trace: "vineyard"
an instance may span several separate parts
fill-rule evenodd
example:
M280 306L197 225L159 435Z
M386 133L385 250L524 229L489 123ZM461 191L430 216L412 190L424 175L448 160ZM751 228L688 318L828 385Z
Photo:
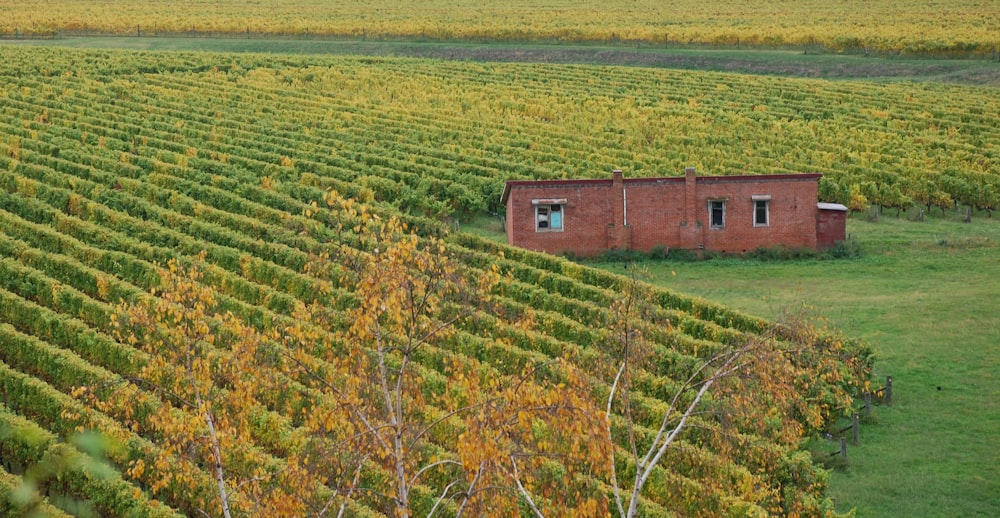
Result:
M649 487L633 500L643 514L827 513L833 504L823 497L827 474L797 449L800 440L846 410L866 376L867 349L817 330L808 322L781 328L708 302L656 289L555 258L500 246L450 229L465 216L495 209L504 178L602 175L613 163L640 174L662 174L693 163L708 171L749 160L754 169L774 159L708 154L698 151L706 139L747 139L709 129L745 119L744 132L786 123L804 102L830 108L805 94L823 86L806 82L786 101L780 84L757 79L754 103L745 77L605 68L478 65L409 60L283 58L202 54L154 54L3 48L0 118L0 395L1 508L102 515L300 515L338 508L357 515L458 513L488 503L497 509L602 515L619 502L617 480L648 466ZM719 381L684 435L650 466L623 453L631 442L656 436L658 414L676 418L674 403L696 405L702 395L684 389ZM399 367L399 385L411 388L386 404L427 429L385 417L384 425L372 426L366 375ZM608 364L634 340L650 351L617 399ZM393 278L425 296L410 320L390 311L404 302L385 286ZM411 438L408 448L381 448L348 432L355 425L378 437L390 427ZM736 364L713 364L723 353L769 348L738 366L744 376L712 378ZM972 109L937 101L925 108L963 114ZM992 124L985 117L961 123L962 130ZM844 108L843 117L883 119ZM381 357L383 342L401 345ZM409 474L393 486L393 469Z
M87 34L252 37L279 36L379 39L419 38L429 40L492 42L529 41L667 46L692 44L733 47L804 47L818 51L990 57L1000 52L1000 18L989 2L970 0L952 1L945 6L918 0L873 3L856 0L835 3L807 0L763 5L732 1L706 3L689 0L662 2L647 0L618 5L595 2L536 2L523 0L499 3L430 1L417 5L383 2L278 1L251 5L234 1L186 3L181 11L174 2L163 0L108 0L97 4L84 0L58 0L39 10L31 0L10 0L0 6L0 33L9 37L44 37L56 34Z
M143 114L144 125L173 134L152 158L174 166L220 167L229 162L278 182L307 175L338 178L362 188L368 199L393 202L403 211L441 218L497 211L503 179L604 177L611 168L621 168L630 176L673 176L690 165L707 174L823 172L820 197L861 211L872 204L904 210L914 206L943 211L962 205L992 212L1000 203L1000 123L994 115L1000 107L992 89L928 84L869 84L606 67L478 64L382 59L312 61L284 58L276 64L245 56L205 58L169 57L135 65L143 72L179 72L169 75L118 75L120 62L95 63L98 69L76 69L55 51L8 52L9 70L76 83L95 81L124 108ZM21 95L43 96L49 103L30 107L19 118L43 121L58 109L89 110L77 102L78 91L65 89L53 80L37 78L38 84L7 90L8 102L21 103ZM134 147L154 138L135 125L116 128L114 137ZM266 136L246 134L248 123L268 127ZM101 137L96 132L79 129L81 143ZM157 109L148 99L159 97L175 102ZM14 153L22 137L12 132L7 143ZM219 119L223 111L240 113L241 120ZM241 151L250 137L255 141L251 155ZM213 106L205 105L207 91L213 92Z
M442 104L449 84L483 81L437 62L344 60L282 63L259 57L173 56L7 49L4 53L2 172L2 373L5 505L24 505L19 479L36 481L39 492L30 501L41 511L119 515L212 512L300 514L337 500L355 513L392 513L378 496L347 494L334 475L310 472L309 452L335 441L337 399L316 373L341 373L344 342L352 339L367 284L345 281L346 264L324 258L376 257L380 246L420 259L404 239L381 241L378 222L395 214L422 230L426 246L446 251L468 280L504 273L506 282L477 290L495 309L474 312L416 356L418 414L447 417L455 401L475 396L470 372L535 390L540 401L593 394L573 407L581 409L608 395L600 366L615 337L593 323L642 328L658 358L635 375L630 399L641 416L661 408L701 359L765 331L766 323L708 303L660 291L644 291L647 318L616 318L611 310L624 280L540 255L508 249L458 233L437 242L442 220L491 207L504 174L556 174L555 163L627 159L593 154L534 113L545 103L525 105L514 90L491 113L483 111L489 82L468 91L468 102ZM808 407L792 399L788 426L758 427L767 406L740 395L748 415L732 416L734 431L707 417L696 418L698 431L671 450L666 462L678 469L651 471L656 487L642 495L645 512L715 513L725 509L818 512L831 506L823 500L824 474L795 449L799 437L843 410L862 375L843 364L855 346L819 336L816 347L831 354L812 364L789 363L787 368L804 373L773 396L816 392ZM197 409L170 380L182 365L120 325L173 310L143 305L189 289L198 294L190 315L177 313L171 322L219 328L232 346L207 349L216 385L199 393L239 397L240 417L223 419L233 457L226 461L231 498L214 493L212 460L183 450L200 443ZM606 468L588 459L590 469L559 461L549 434L521 410L531 432L504 430L522 449L533 443L539 473L517 479L543 508L596 512L611 499ZM474 417L442 421L452 433L434 429L415 446L429 465L459 464L463 439L478 429ZM412 509L425 512L441 503L434 482L446 472L413 487ZM388 467L366 457L357 464L355 482L379 488ZM623 415L614 414L613 436L623 445ZM637 418L640 436L656 430L648 416ZM239 352L246 339L258 346L251 362ZM497 70L510 80L532 69ZM419 75L426 87L417 91L410 82ZM195 284L175 284L189 273ZM171 437L189 437L183 449ZM711 404L724 409L722 393ZM88 442L87 429L102 433ZM197 344L216 342L201 334Z

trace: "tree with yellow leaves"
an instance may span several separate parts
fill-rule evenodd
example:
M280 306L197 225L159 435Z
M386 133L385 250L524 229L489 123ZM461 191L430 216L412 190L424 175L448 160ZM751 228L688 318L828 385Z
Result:
M257 358L266 337L231 313L217 312L215 291L201 283L202 271L197 265L185 268L174 258L161 272L161 286L147 297L134 302L121 301L111 317L118 339L146 353L147 361L127 381L160 394L163 404L162 409L131 425L146 428L158 436L161 454L152 467L138 461L129 469L136 477L145 469L156 469L163 475L151 489L155 492L170 485L193 488L194 480L185 476L184 471L167 468L179 458L206 467L217 485L218 508L226 518L231 517L236 509L261 513L276 509L297 508L288 492L266 487L275 483L277 472L265 468L258 452L253 451L251 432L251 409L263 406L255 395L260 390ZM233 465L253 466L249 469L229 470ZM198 257L199 264L205 260L203 254ZM123 386L123 394L131 393Z
M476 497L465 503L479 516L508 516L521 500L534 516L607 516L607 500L597 478L607 475L610 443L604 440L605 420L592 393L592 383L569 359L561 358L528 368L505 383L493 381L484 388L479 382L467 386L471 395L480 394L477 403L470 406L465 431L459 438L458 451L466 471L482 486L494 489L487 497ZM552 373L563 380L553 385L547 381Z
M312 444L338 467L323 477L335 481L341 511L355 495L374 496L386 513L405 518L415 510L414 491L424 491L421 504L429 516L452 504L457 515L472 511L479 515L516 510L519 497L540 514L532 491L545 494L547 500L573 508L599 508L596 499L554 489L554 478L538 475L555 458L604 464L603 449L588 447L603 428L603 419L589 398L583 376L565 362L541 365L508 377L470 358L451 354L447 348L460 320L488 306L492 289L502 280L498 267L479 272L467 271L439 238L420 238L396 218L380 218L331 191L326 196L327 206L334 211L337 230L349 229L358 242L316 257L308 269L318 277L349 290L353 304L342 314L319 301L302 310L303 320L313 323L313 332L300 327L285 333L298 339L287 348L302 350L318 340L323 344L312 349L326 351L326 368L299 355L290 363L306 373L337 402L316 412L309 425L317 434ZM428 371L416 360L436 354L445 357L445 372ZM392 483L386 487L360 483L365 473L379 471ZM448 389L436 395L429 385L443 382ZM306 459L303 463L317 467L321 462ZM449 444L443 452L433 442ZM316 328L338 332L321 334ZM323 449L318 444L339 445Z

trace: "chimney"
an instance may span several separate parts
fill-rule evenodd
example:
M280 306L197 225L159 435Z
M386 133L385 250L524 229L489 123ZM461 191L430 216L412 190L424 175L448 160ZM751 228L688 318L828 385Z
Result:
M611 209L611 219L608 225L607 248L625 250L630 248L630 230L627 217L627 196L621 169L613 170L612 187L609 193L609 205Z
M626 225L627 221L626 196L623 178L623 171L616 168L613 172L612 186L611 193L612 199L610 200L612 209L612 224L616 226L619 225Z
M699 223L697 219L698 215L696 176L696 171L694 167L686 167L685 172L684 203L684 215L680 225L681 248L688 249L695 249L701 241L701 231Z
M685 170L685 218L688 222L693 224L696 219L696 202L697 198L696 177L696 171L694 167L687 167Z

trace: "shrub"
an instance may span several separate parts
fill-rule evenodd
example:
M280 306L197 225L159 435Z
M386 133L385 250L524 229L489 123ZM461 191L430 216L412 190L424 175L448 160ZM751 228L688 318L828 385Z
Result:
M650 251L648 255L649 258L655 260L660 260L667 259L671 250L670 248L663 245L658 245L653 247Z
M672 261L691 262L699 260L700 259L696 251L684 249L675 249L677 248L668 250L665 258Z
M645 259L644 254L638 251L625 249L609 249L600 255L600 260L607 262L636 262Z
M831 248L826 250L821 254L821 258L826 259L854 259L859 258L863 255L863 251L860 245L852 239L838 242Z
M745 255L745 257L762 261L777 261L794 260L815 258L819 255L814 249L802 247L789 247L780 246L776 247L759 247Z

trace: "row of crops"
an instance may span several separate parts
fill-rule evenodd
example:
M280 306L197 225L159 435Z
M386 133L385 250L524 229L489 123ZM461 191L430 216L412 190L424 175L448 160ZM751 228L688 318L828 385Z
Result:
M47 10L34 9L31 0L11 0L0 7L0 33L9 37L44 36L56 33L85 34L255 37L266 36L304 37L329 36L371 39L469 40L478 42L531 41L590 43L595 42L653 46L695 44L729 46L803 47L841 52L915 53L938 56L997 55L1000 22L993 11L977 0L955 0L943 6L924 0L901 0L876 4L859 0L831 3L818 0L798 0L771 5L753 5L731 0L708 3L687 0L664 2L645 0L610 6L593 0L582 2L520 0L488 5L477 2L436 0L414 5L385 2L364 3L316 0L302 1L279 0L260 6L231 1L189 5L180 13L174 4L160 0L109 0L97 6L77 0L51 1Z
M567 357L588 373L594 398L608 391L600 372L612 338L606 328L624 280L558 259L443 230L439 219L493 208L504 178L602 174L606 164L631 164L635 172L656 173L691 162L636 148L621 111L643 117L715 104L721 84L738 91L743 80L722 75L678 74L609 68L466 65L408 60L323 59L171 54L161 55L2 48L4 89L0 97L0 412L0 508L24 500L23 481L34 481L39 509L53 514L144 515L195 514L218 507L210 463L192 462L173 450L153 415L198 421L195 413L149 385L131 385L126 394L109 389L141 375L158 358L115 332L119 301L150 298L170 260L204 265L203 285L213 289L219 309L263 334L303 326L300 303L324 299L334 311L333 327L342 326L356 295L343 286L330 286L308 267L335 245L363 250L363 241L337 226L341 214L321 204L330 189L383 215L400 214L427 236L444 235L446 249L476 278L499 267L511 280L496 292L496 306L459 323L455 333L418 356L419 377L425 381L423 415L446 416L450 364L475 360L500 379L514 378L527 368ZM667 455L642 503L646 513L717 514L724 511L819 512L831 506L823 496L825 475L761 411L755 424L725 430L711 415L696 418L695 432ZM649 318L631 322L650 341L654 359L636 374L632 398L640 436L650 435L660 411L692 367L714 352L765 331L766 322L702 301L663 291L648 291ZM231 471L249 481L258 477L261 466L280 472L307 431L309 411L336 406L335 399L303 371L275 369L255 373L275 384L258 387L248 408L247 459ZM843 408L828 397L839 385L857 382L842 364L803 379L802 432L808 432ZM321 369L334 370L338 343L334 329L318 329L315 344L277 344ZM454 435L436 431L420 443L421 454L433 458L455 450ZM320 499L338 490L332 482L315 477L298 487L303 497ZM415 490L413 509L426 513L439 489L430 481ZM376 497L358 496L351 509L358 514L388 513ZM791 113L803 98L778 96L763 113ZM609 493L606 476L591 475L583 484L598 493ZM222 366L234 361L236 353L221 346L213 351ZM619 414L613 418L618 445L627 443ZM234 499L237 512L253 514L253 505ZM364 481L375 485L386 474L376 470ZM99 439L80 432L100 430Z
M406 211L441 217L497 212L503 179L600 177L619 167L630 176L672 176L692 165L704 174L750 174L816 171L824 174L820 197L861 210L872 204L904 210L913 206L944 211L961 205L991 211L1000 204L997 102L989 89L940 85L835 83L819 81L584 66L500 65L397 60L350 60L333 67L288 58L279 67L261 67L254 57L226 57L210 63L162 63L157 67L186 69L166 81L154 75L96 80L42 61L20 70L62 75L70 89L60 91L44 78L25 85L43 92L45 100L21 111L22 133L35 118L65 116L77 122L78 138L98 139L87 117L104 117L87 108L88 96L114 96L122 122L116 127L118 140L134 146L158 137L172 144L152 158L175 165L217 166L231 158L247 160L234 150L246 148L249 124L268 125L268 135L253 135L255 167L241 162L238 166L279 181L307 173L343 179L366 188L366 194L379 201L391 201ZM15 106L27 94L9 89L6 99ZM210 148L195 138L206 131L212 139ZM235 116L232 120L219 120L220 109ZM130 119L130 113L144 113L140 122ZM212 91L212 103L206 102L205 91ZM121 144L116 151L131 152Z

